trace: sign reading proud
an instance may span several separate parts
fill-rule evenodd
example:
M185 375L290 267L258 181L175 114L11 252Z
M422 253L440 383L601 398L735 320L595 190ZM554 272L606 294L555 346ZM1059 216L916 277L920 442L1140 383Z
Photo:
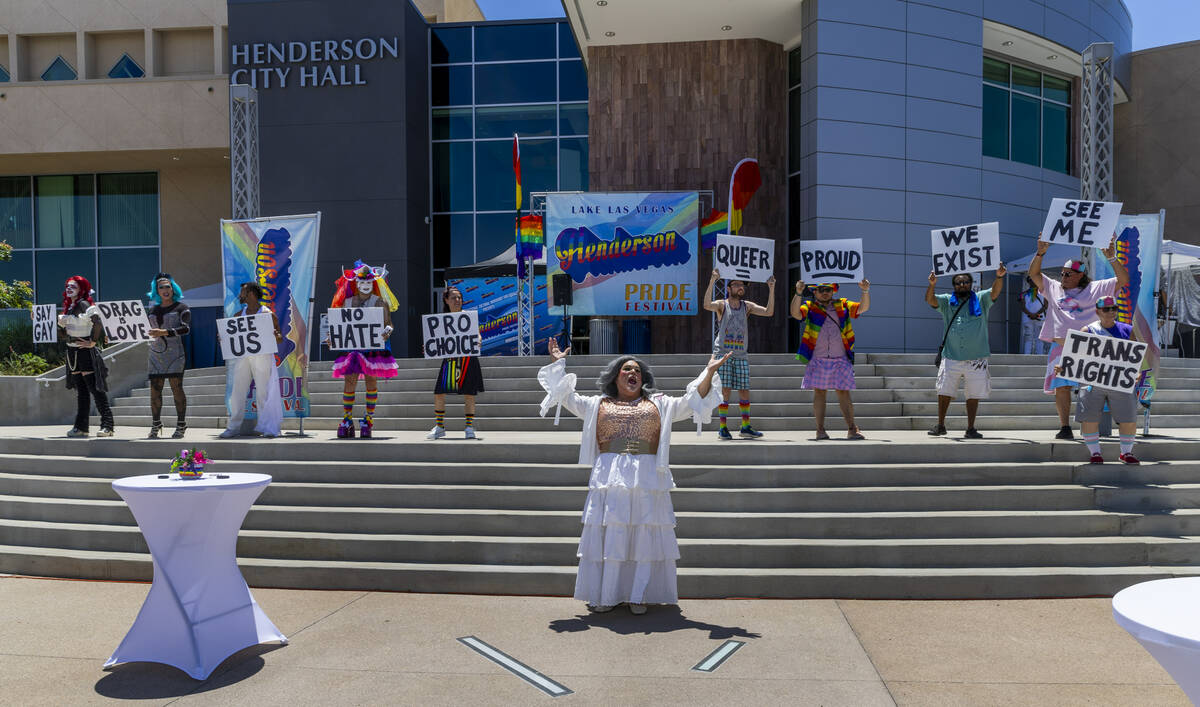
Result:
M385 345L383 307L348 307L327 310L328 328L327 340L331 350L376 350L383 349Z
M151 327L142 303L135 300L123 301L99 302L95 304L100 312L103 326L105 330L106 338L109 343L118 343L150 340L149 331Z
M1114 234L1123 204L1119 202L1105 202L1055 198L1052 203L1041 233L1040 240L1055 243L1085 247L1102 248L1108 246Z
M477 310L465 310L458 312L426 315L422 316L422 347L425 358L444 358L480 355L481 341L479 330Z
M56 307L52 304L34 305L33 312L33 340L35 344L46 343L55 343L57 339L57 330Z
M1059 364L1061 371L1057 374L1062 378L1080 383L1121 392L1133 392L1138 382L1141 366L1148 347L1146 343L1092 334L1082 331L1068 331Z
M938 276L989 271L997 269L999 265L999 226L998 221L980 224L931 230L933 265L934 273Z
M217 329L224 359L230 360L252 355L268 353L273 354L277 352L278 348L274 335L274 326L270 311L263 310L255 314L232 317L217 320Z
M743 280L749 282L764 282L773 275L773 260L774 240L767 239L718 234L715 247L713 251L714 263L722 278Z
M800 260L801 264L801 280L810 283L826 282L831 283L859 283L864 279L862 239L844 239L842 240L818 240L801 242Z

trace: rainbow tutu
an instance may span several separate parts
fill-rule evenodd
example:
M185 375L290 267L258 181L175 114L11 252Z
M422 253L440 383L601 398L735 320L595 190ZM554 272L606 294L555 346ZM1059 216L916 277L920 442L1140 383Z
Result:
M348 375L358 375L371 376L377 378L392 378L398 376L398 367L392 355L386 351L371 351L365 352L351 351L343 354L336 359L332 371L334 377L339 378Z

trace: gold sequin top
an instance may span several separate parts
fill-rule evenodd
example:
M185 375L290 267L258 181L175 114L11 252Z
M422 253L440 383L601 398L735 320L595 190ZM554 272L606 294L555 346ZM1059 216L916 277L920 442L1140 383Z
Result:
M653 402L644 397L630 403L625 403L606 397L601 401L597 421L597 441L602 449L610 441L620 439L634 439L648 443L651 449L656 449L659 443L660 427L660 420L658 408Z

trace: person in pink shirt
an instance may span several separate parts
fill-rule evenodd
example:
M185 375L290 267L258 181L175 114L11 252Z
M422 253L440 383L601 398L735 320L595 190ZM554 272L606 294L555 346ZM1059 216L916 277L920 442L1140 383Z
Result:
M1051 343L1044 384L1044 392L1054 395L1060 426L1057 439L1074 439L1069 417L1072 390L1077 384L1055 376L1055 369L1062 352L1067 331L1083 329L1095 319L1094 303L1102 297L1112 297L1129 284L1128 270L1116 257L1115 241L1100 251L1110 263L1115 274L1114 278L1092 281L1087 275L1085 262L1078 260L1068 260L1061 268L1061 283L1042 273L1042 258L1049 246L1049 242L1039 240L1036 253L1029 266L1028 276L1039 285L1048 302L1039 339Z

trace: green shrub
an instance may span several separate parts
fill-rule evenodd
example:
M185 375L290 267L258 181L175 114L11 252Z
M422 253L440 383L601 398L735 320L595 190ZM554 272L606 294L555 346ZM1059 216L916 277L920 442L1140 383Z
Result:
M33 344L32 323L27 320L17 320L0 327L0 351L6 351L17 354L35 354L49 364L50 368L62 365L64 356L62 343L46 344Z
M54 368L45 360L34 353L19 353L10 350L10 354L5 358L0 360L0 375L35 376Z

